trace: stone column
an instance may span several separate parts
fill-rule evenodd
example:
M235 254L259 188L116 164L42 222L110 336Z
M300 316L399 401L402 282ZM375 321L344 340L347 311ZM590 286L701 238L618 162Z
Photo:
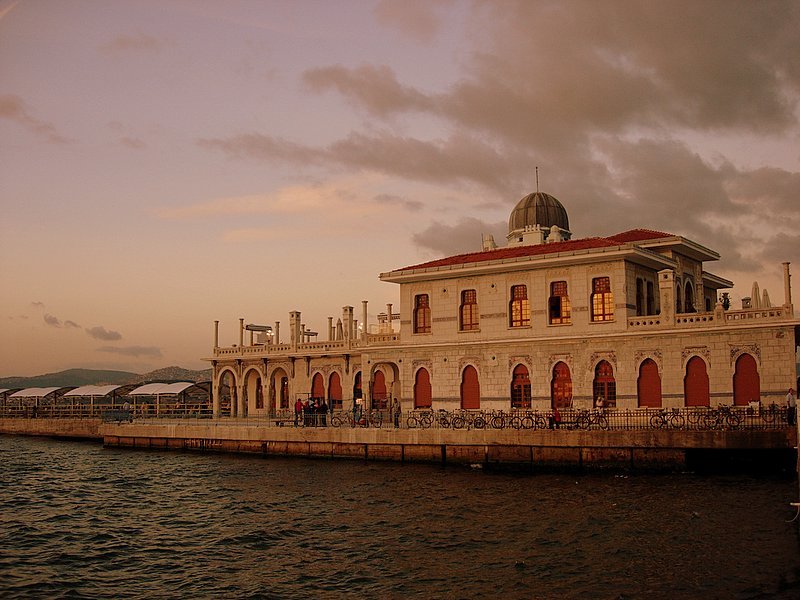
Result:
M335 336L333 324L333 317L329 315L328 320L328 340L330 341L334 341Z
M211 391L212 407L212 412L213 418L218 418L220 413L219 383L218 378L218 371L216 363L212 361L212 387Z
M675 272L670 269L665 269L658 272L660 308L661 309L660 318L662 326L674 326L675 322Z
M300 311L291 311L290 314L290 342L293 351L296 351L299 341L300 331L301 333L300 324L301 315Z
M365 342L367 338L367 332L368 310L368 300L362 300L362 328L363 326L361 338Z
M239 321L240 326L239 335L239 345L240 349L243 345L244 337L244 318L240 318Z
M790 266L790 262L783 262L784 280L784 302L785 306L792 306L791 281Z
M393 307L392 303L387 303L386 308L387 306L387 329L386 333L392 333L393 331L392 318L392 307Z
M274 333L273 334L274 338L273 343L277 345L280 344L280 323L279 321L275 321Z
M214 347L215 349L219 347L219 320L215 320L214 323Z

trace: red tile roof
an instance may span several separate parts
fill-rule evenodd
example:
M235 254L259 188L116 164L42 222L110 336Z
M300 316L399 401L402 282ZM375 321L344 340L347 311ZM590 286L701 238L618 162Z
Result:
M465 264L551 254L566 252L571 252L617 246L631 242L673 237L672 234L642 229L628 231L606 238L596 237L541 244L506 247L493 250L456 255L398 269L393 272L408 270L444 267Z

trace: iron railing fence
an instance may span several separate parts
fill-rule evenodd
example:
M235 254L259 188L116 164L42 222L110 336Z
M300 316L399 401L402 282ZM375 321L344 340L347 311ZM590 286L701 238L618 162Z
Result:
M600 410L561 409L557 418L552 410L514 410L504 411L423 409L402 412L396 415L390 410L305 412L296 416L292 409L278 410L268 414L239 417L221 416L214 421L264 426L380 428L476 430L491 429L532 430L541 429L566 430L580 429L589 430L775 430L789 428L787 407L773 405L767 406L739 406L623 409L611 408ZM214 416L210 405L203 403L157 407L147 404L125 408L119 404L89 404L62 405L54 404L39 406L0 405L0 418L91 418L109 421L121 421L210 419Z

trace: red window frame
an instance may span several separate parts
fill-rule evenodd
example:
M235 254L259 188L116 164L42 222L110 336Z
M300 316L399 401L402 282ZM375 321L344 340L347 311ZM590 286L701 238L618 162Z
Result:
M568 287L566 281L556 281L550 283L549 314L549 324L567 324L571 323L571 306L568 295Z
M592 278L592 294L591 298L592 312L592 322L606 322L614 320L614 300L609 277Z
M415 295L414 322L414 333L431 333L431 325L430 304L428 294Z
M470 289L461 291L460 320L460 331L471 331L478 330L479 326L479 319L477 297L477 293L475 289Z
M511 287L511 299L509 309L510 327L525 327L530 325L530 306L527 294L527 286L523 284L519 285L515 285Z

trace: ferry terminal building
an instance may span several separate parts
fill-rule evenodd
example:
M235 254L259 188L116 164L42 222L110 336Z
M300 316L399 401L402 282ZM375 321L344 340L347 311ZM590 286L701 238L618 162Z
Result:
M340 318L328 317L327 341L311 340L316 334L306 330L299 310L289 313L288 341L282 341L280 325L239 324L239 345L219 347L219 321L215 322L212 395L214 417L269 416L292 409L296 398L324 398L333 409L350 409L357 400L367 409L384 409L396 397L404 409L488 410L590 408L601 395L607 407L625 408L743 405L753 401L783 405L788 388L796 386L795 356L800 334L800 321L793 316L789 263L783 263L784 303L772 307L766 295L759 297L757 287L739 310L728 306L726 290L733 283L705 270L705 263L720 259L716 252L682 236L639 228L611 236L573 239L566 210L556 198L538 191L522 198L510 214L506 247L499 247L486 235L480 251L426 262L380 274L380 280L400 285L399 314L390 303L375 323L368 323L368 301L362 301L360 325L352 306L343 306ZM399 333L391 324L399 319Z

